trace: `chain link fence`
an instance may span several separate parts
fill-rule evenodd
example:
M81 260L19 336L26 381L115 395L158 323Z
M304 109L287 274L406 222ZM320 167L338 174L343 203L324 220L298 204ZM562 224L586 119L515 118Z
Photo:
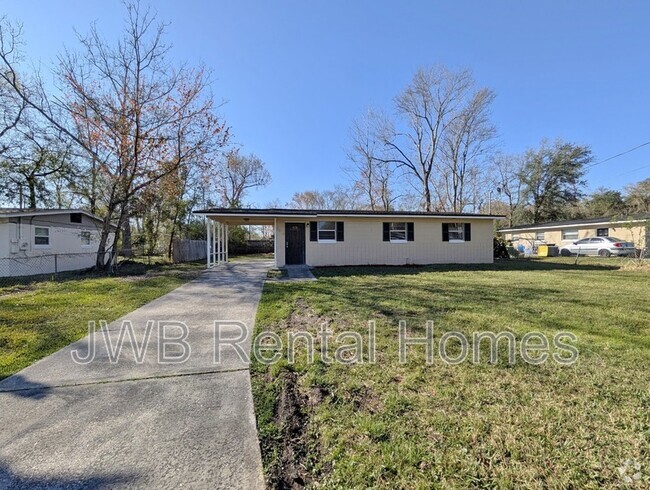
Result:
M3 257L0 258L0 285L9 285L36 279L55 279L63 274L67 275L89 270L95 266L97 256L96 252L83 252L81 253L66 253L46 254Z

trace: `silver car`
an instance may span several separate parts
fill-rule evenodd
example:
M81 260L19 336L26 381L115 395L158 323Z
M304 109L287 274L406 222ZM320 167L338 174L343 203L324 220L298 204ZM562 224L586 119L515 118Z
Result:
M635 247L633 243L620 240L614 237L593 237L591 238L586 238L576 241L569 245L561 245L560 252L562 256L581 255L598 255L604 257L608 257L612 255L621 256L633 255L635 252Z

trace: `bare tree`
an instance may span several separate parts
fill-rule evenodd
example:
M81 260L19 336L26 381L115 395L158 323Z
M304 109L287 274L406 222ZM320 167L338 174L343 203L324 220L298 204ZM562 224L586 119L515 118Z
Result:
M508 209L507 218L508 222L508 226L514 226L517 213L523 203L524 186L520 176L522 174L524 162L520 155L512 155L496 154L493 160L495 172L495 181L496 187L505 198L507 203Z
M17 73L12 70L5 70L0 79L0 156L6 151L8 146L4 141L5 137L14 129L15 129L20 121L27 106L27 102L13 89L13 85L19 85L23 83L19 78ZM22 26L13 26L4 16L0 20L0 56L5 59L11 62L11 66L20 62L21 58L21 52L20 54Z
M218 179L215 184L219 195L224 205L231 208L242 207L245 194L249 189L266 186L271 181L271 177L264 164L261 159L252 154L245 156L240 154L238 150L233 150L228 152L221 166L221 171Z
M477 198L471 195L471 191L482 184L481 180L487 170L487 161L485 157L492 149L491 142L496 135L496 129L490 120L490 107L495 97L491 90L483 88L475 92L460 111L450 122L444 135L442 157L436 165L439 177L433 181L441 188L438 193L444 198L444 208L452 212L463 212L468 205L475 203Z
M481 155L494 131L488 120L489 107L495 95L488 89L476 89L474 79L468 70L453 71L441 65L418 69L409 87L395 98L396 111L399 118L398 124L386 124L383 130L382 141L389 156L382 159L406 171L419 187L425 211L442 210L463 206L463 191L468 168Z
M97 268L104 268L108 237L112 231L111 222L117 220L120 225L115 237L116 244L120 237L120 229L127 225L130 201L142 190L175 171L180 163L173 150L174 131L180 121L190 120L214 109L213 99L207 90L208 78L202 69L192 73L184 67L173 67L167 60L168 47L164 42L165 25L157 23L155 14L134 2L126 2L126 25L121 40L114 46L105 41L93 25L88 35L79 37L81 52L66 52L60 59L58 77L62 96L46 98L42 89L28 89L17 81L16 70L6 45L0 46L1 80L8 84L23 101L68 136L90 156L91 167L101 184L98 191L105 216L97 256Z
M391 210L399 196L395 196L393 186L394 164L384 158L380 135L384 132L382 128L385 124L385 117L372 110L368 110L364 116L354 121L351 128L351 134L352 146L348 153L349 166L343 169L351 178L355 187L367 200L368 207L372 210Z

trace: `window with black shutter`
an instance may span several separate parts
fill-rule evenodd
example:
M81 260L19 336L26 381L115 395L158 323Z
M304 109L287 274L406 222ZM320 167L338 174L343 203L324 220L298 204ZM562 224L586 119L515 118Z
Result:
M459 243L464 242L471 241L471 223L442 223L442 240L447 242L454 243Z
M336 241L339 242L343 242L344 240L344 222L340 221L336 223Z
M317 241L321 243L340 242L344 241L344 222L338 221L339 222L331 221L319 221L317 222L310 222L310 241Z
M383 222L383 241L394 243L404 243L410 241L414 241L414 222Z

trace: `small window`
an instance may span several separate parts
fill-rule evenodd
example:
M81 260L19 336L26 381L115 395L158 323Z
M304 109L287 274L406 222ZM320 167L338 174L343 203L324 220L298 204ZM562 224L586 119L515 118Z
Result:
M407 226L406 222L391 222L390 225L390 242L407 242Z
M449 242L464 242L465 240L464 228L464 224L460 223L449 224L448 230L449 236Z
M576 240L578 237L578 230L576 229L567 229L562 231L562 239L565 240Z
M80 235L81 241L81 245L85 247L91 245L91 233L88 231L82 231Z
M82 223L82 213L71 213L70 216L70 222L73 223Z
M49 227L34 227L34 246L50 246L49 235Z
M535 237L536 240L539 241L544 241L545 239L545 232L536 232Z
M590 243L602 243L603 241L603 239L601 238L591 238L590 241Z
M599 237L608 237L609 235L609 229L607 228L598 228L597 231L596 235Z
M336 241L336 222L332 221L319 221L317 227L318 225L318 242L327 242Z
M590 243L591 239L589 238L585 238L576 242L577 244L582 245Z

